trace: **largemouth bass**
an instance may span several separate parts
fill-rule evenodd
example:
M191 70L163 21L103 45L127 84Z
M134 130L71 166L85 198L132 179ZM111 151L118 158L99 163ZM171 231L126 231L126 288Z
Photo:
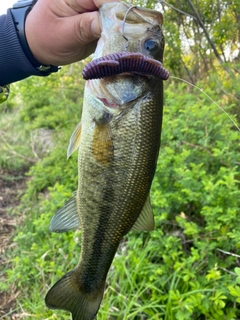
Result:
M83 76L87 79L84 96L84 102L81 121L72 134L68 150L68 157L78 148L79 152L78 169L79 180L77 192L53 218L49 229L54 232L64 232L80 226L82 230L81 253L78 265L55 284L46 295L46 303L49 308L69 310L75 320L90 320L95 318L103 296L106 278L114 256L121 240L130 230L142 230L151 231L155 226L149 196L150 189L156 166L160 143L163 101L163 80L168 77L162 66L164 39L162 31L162 16L159 12L132 6L125 3L106 3L99 9L102 26L102 34L97 46L93 61L84 69Z

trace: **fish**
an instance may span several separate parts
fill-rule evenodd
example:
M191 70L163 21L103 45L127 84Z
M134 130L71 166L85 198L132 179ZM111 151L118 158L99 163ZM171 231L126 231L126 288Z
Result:
M71 199L54 215L50 223L50 232L65 232L81 227L81 250L79 262L75 268L64 275L48 292L45 298L46 306L51 309L62 309L71 312L73 320L91 320L96 317L104 294L107 275L121 240L131 230L150 231L154 229L154 219L150 201L150 190L156 167L160 146L163 105L163 80L167 79L168 73L163 67L164 38L162 29L163 17L160 12L135 6L122 2L104 3L99 10L102 32L92 60L83 70L83 77L88 79L85 85L82 118L71 136L67 152L68 158L78 149L78 188Z

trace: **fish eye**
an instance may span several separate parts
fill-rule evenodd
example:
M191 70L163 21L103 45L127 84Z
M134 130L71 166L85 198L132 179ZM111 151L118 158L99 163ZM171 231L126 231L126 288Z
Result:
M152 52L157 50L158 48L158 42L153 39L147 39L144 44L144 48L148 51Z

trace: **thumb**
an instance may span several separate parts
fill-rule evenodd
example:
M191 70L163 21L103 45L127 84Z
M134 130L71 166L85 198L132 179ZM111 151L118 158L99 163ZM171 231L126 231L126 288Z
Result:
M101 33L101 29L99 15L97 11L93 11L95 12L82 13L78 15L75 16L75 22L74 26L75 34L79 42L83 44L87 44L92 42L100 37ZM72 17L71 19L71 24L72 22Z

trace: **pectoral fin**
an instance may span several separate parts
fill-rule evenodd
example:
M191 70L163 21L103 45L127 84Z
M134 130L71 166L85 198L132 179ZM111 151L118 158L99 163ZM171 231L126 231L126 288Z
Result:
M152 231L154 228L154 218L150 202L150 196L148 195L147 199L141 213L133 226L131 230L138 231Z
M69 158L72 154L72 153L78 149L80 142L81 132L82 126L80 121L74 130L70 139L70 140L67 152L67 158Z
M71 199L67 201L65 205L55 214L51 220L50 224L49 229L52 232L68 232L66 231L77 229L80 225L79 215L78 214L77 210L76 193Z
M92 146L92 153L95 159L100 165L107 166L110 164L113 159L114 155L114 149L113 142L111 138L111 134L109 124L100 125L96 124L94 130Z

